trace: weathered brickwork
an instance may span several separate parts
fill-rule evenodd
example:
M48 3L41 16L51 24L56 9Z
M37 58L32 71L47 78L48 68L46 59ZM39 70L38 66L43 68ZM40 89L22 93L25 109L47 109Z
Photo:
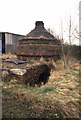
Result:
M60 58L58 57L61 56L61 50L60 43L61 45L60 40L55 39L54 36L49 33L44 27L44 23L40 21L38 22L36 22L36 24L35 29L34 29L22 39L19 40L19 43L17 47L17 55L18 59L23 60L27 60L29 56L30 57L35 57L39 58L42 57L47 58L52 57L50 58L54 57L54 59Z
M19 45L34 44L49 44L56 45L60 45L60 41L59 40L51 39L43 39L45 38L41 39L43 38L35 39L37 38L33 39L34 38L30 39L27 39L26 37L23 39L19 40Z
M59 47L60 46L54 45L48 45L40 44L42 45L36 44L33 45L31 44L27 45L19 45L18 48L18 52L16 53L23 55L31 55L44 56L51 56L55 55L60 54Z

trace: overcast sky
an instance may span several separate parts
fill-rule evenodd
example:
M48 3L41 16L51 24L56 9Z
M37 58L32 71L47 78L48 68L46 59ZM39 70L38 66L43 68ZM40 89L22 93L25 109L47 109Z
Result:
M58 36L60 33L61 27L60 29L61 19L63 22L63 28L68 21L69 15L71 15L75 26L79 24L78 20L79 2L81 0L0 0L0 32L9 32L13 33L26 35L28 33L35 27L35 22L38 21L43 21L46 29L49 28L53 29Z

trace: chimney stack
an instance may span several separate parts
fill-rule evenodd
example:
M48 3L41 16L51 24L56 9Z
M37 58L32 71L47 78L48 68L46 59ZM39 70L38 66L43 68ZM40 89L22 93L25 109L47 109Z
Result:
M36 21L35 26L36 27L44 27L44 25L43 21Z

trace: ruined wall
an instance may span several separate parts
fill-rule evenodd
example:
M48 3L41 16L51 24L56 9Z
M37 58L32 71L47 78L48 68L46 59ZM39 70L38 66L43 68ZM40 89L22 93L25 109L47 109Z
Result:
M44 85L48 80L49 75L50 77L50 72L51 68L47 65L43 64L41 65L32 67L31 69L28 69L26 73L23 77L23 79L25 84L30 84L30 86L34 86L36 84L40 86L43 81Z
M42 83L46 84L48 81L48 77L49 79L51 69L55 69L55 66L51 64L47 63L49 64L44 63L42 64L40 63L39 65L35 65L25 69L26 70L24 74L21 74L21 73L23 69L20 70L18 74L18 69L14 69L8 70L10 77L10 78L14 77L18 78L16 79L19 80L21 83L28 84L31 86L35 86L36 83L39 87L41 84Z

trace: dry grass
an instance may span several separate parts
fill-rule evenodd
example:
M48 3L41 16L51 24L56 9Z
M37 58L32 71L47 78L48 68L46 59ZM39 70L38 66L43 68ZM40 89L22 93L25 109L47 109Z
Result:
M69 63L65 70L63 67L63 63L62 60L57 61L56 64L52 59L51 63L56 66L56 70L52 70L47 84L40 86L42 87L35 86L34 88L29 86L23 85L25 84L20 84L19 80L13 76L14 77L9 76L8 72L4 71L2 75L3 75L3 117L10 118L16 117L17 118L50 118L48 119L55 118L79 118L79 113L80 99L81 101L80 95L79 88L80 90L79 79L79 69L81 69L81 65L79 68L79 63L76 59L70 58ZM41 60L37 61L33 60L31 61L33 65L45 62L45 60L41 58ZM25 67L28 67L28 63L27 66ZM6 79L6 83L5 81Z
M14 54L9 53L1 55L0 54L0 58L5 59L13 58L17 58L18 57Z

